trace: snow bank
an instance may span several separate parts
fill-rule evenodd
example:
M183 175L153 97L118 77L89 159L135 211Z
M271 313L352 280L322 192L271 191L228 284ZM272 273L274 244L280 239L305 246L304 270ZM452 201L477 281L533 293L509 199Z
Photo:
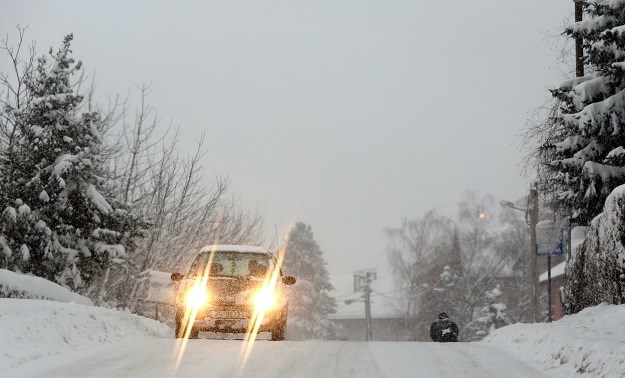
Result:
M39 300L0 298L0 371L33 360L47 356L73 352L103 344L148 337L168 337L173 336L170 328L153 320L120 311L98 307Z
M5 269L0 269L0 297L13 297L17 295L21 298L38 299L47 299L67 303L72 302L85 305L93 305L92 301L88 298L73 292L64 287L40 277L19 274Z
M513 355L533 363L537 362L554 375L569 376L582 373L594 376L614 377L625 376L625 305L614 305L603 304L583 310L577 314L566 316L554 323L514 324L498 329L484 339L481 343L488 343Z

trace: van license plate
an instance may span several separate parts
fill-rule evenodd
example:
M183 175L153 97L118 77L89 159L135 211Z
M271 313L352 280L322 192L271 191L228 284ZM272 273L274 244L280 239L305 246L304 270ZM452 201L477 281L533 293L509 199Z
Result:
M209 315L213 318L234 319L248 318L247 313L247 312L239 310L212 310Z

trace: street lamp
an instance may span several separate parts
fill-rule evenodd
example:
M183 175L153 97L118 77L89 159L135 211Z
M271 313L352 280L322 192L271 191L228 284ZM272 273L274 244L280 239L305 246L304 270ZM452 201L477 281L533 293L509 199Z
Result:
M530 224L528 217L529 213L527 209L515 206L514 202L509 201L505 200L500 200L499 203L503 208L509 208L517 210L522 211L525 213L525 220L528 225Z
M516 207L513 202L505 200L500 200L500 205L505 208L510 208L526 212L527 210L527 209Z
M525 212L526 221L530 229L530 246L529 251L531 254L531 272L528 278L532 292L531 301L532 313L534 318L534 322L540 322L539 305L539 294L540 290L538 278L540 274L538 264L538 259L536 253L536 246L537 242L536 233L536 226L538 222L538 193L535 188L531 188L529 193L527 209L516 207L512 201L501 200L499 204L503 207L519 210Z
M363 302L364 300L364 298L362 297L355 299L350 299L344 300L344 303L347 305L349 305L355 302Z

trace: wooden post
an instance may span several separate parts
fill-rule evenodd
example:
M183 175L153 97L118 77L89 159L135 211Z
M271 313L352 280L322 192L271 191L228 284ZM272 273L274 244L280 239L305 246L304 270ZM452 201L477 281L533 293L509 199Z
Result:
M551 268L552 263L551 258L551 254L550 254L546 257L548 258L547 262L548 266L547 270L548 274L548 322L552 322L553 318L552 303L552 289Z
M538 222L538 213L539 209L538 198L538 193L535 188L531 188L529 196L529 209L530 243L531 263L530 286L532 293L531 299L534 322L541 322L540 314L539 297L540 293L539 276L540 275L538 263L538 257L536 253L536 226Z
M575 47L576 69L576 76L579 77L584 76L583 50L583 41L582 37L575 37ZM575 6L575 22L579 22L582 21L583 17L582 1L578 0L574 0Z

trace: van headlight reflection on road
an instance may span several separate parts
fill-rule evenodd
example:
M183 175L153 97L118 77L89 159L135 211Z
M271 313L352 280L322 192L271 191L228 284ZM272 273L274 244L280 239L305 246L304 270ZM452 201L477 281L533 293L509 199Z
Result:
M257 292L254 298L254 303L258 311L259 310L265 311L274 308L277 301L277 297L275 291L269 288L263 288Z
M185 302L187 308L192 309L199 309L207 303L208 299L208 294L205 288L196 285L192 287L187 294Z

